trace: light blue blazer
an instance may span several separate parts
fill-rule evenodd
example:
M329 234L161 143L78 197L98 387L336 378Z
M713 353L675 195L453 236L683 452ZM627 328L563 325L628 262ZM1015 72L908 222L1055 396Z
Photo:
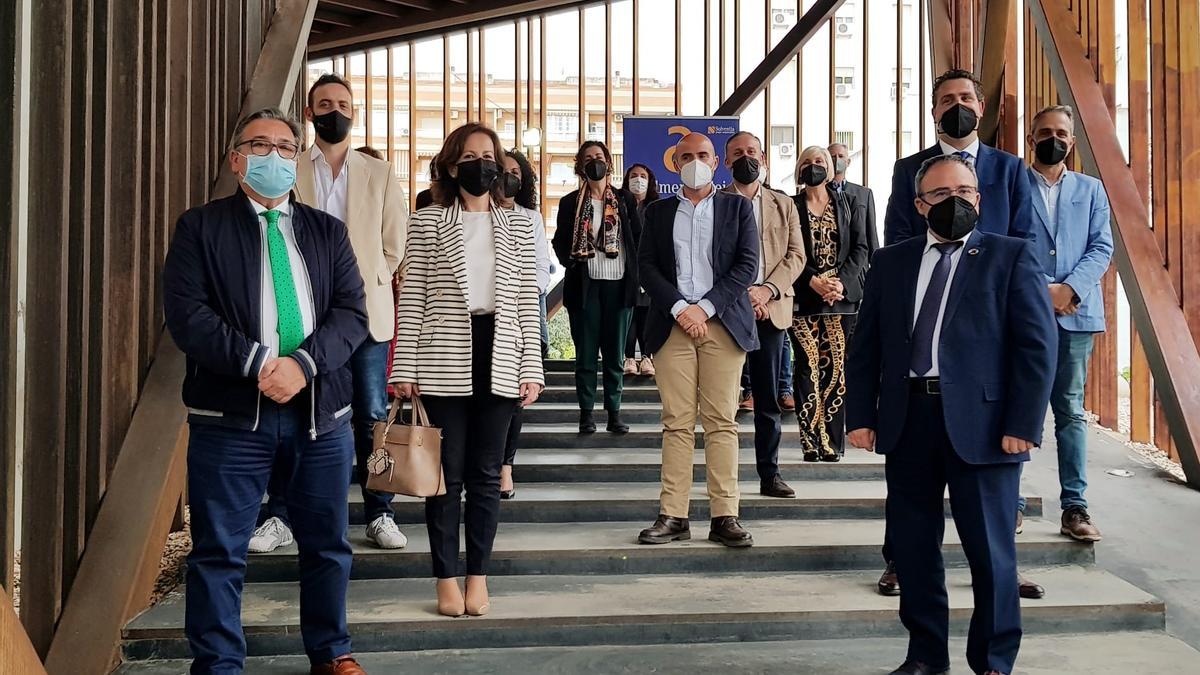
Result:
M1039 186L1041 180L1032 168L1027 168L1027 178L1030 185L1034 207L1034 221L1028 236L1048 283L1066 283L1073 288L1080 301L1078 311L1072 316L1056 316L1059 326L1066 330L1077 332L1103 332L1105 328L1105 311L1100 285L1101 279L1109 265L1113 251L1109 203L1102 183L1096 178L1068 170L1062 178L1055 222L1051 222Z

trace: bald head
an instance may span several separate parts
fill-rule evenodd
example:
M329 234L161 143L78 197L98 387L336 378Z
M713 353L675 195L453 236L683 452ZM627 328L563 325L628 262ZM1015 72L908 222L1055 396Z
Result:
M700 133L693 132L685 136L677 143L674 158L675 167L677 171L690 162L697 160L715 169L717 165L717 159L714 145L709 137Z

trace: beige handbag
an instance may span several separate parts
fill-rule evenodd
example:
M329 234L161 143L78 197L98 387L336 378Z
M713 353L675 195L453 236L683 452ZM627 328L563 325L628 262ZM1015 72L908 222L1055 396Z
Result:
M403 402L398 398L392 402L386 422L375 422L373 429L373 451L367 459L367 488L379 492L420 497L440 496L447 493L441 459L441 430L430 425L427 413L419 397L414 396L412 421L403 425L402 416ZM399 415L401 424L395 424Z

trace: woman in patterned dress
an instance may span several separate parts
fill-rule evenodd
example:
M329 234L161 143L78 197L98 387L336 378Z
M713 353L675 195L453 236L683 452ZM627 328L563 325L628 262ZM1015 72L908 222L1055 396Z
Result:
M795 308L791 335L794 347L796 409L805 461L839 461L844 452L845 356L862 292L862 271L867 262L866 209L849 196L829 189L828 184L834 173L831 157L825 148L811 145L801 153L796 166L796 180L801 189L793 198L799 211L807 259L806 267L795 284Z

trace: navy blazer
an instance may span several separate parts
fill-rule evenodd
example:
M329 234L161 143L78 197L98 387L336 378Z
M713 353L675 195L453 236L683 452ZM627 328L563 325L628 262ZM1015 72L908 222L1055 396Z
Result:
M981 193L979 231L1022 238L1027 238L1033 222L1032 192L1026 176L1024 163L1016 156L980 143L975 165ZM890 245L923 235L927 229L927 222L917 211L915 205L916 192L915 179L920 168L927 159L944 154L939 144L914 155L898 160L894 166L892 190L885 215L884 231L885 245Z
M1026 461L1029 454L1007 455L1002 450L1002 437L1006 435L1040 444L1055 369L1058 333L1041 269L1027 241L975 231L968 240L952 281L937 348L946 428L955 452L969 464L996 464ZM876 453L905 452L898 445L905 427L908 407L911 340L918 272L927 242L923 236L877 251L867 277L865 294L847 359L847 429L876 429Z
M564 278L563 305L570 313L582 311L590 282L587 261L575 260L571 257L576 212L579 205L578 200L582 190L577 189L561 198L558 207L557 226L550 245L565 270ZM636 249L641 236L641 215L638 209L636 199L632 194L621 190L615 190L618 204L618 215L622 240L621 245L625 253L625 266L623 279L623 307L634 307L637 303L639 292ZM605 255L597 250L596 255Z
M712 303L716 310L715 319L719 320L741 349L748 352L759 348L759 343L753 310L750 304L747 289L754 283L757 275L760 242L752 203L743 196L717 191L714 198L713 268L715 286L703 297ZM684 299L677 286L677 270L673 233L679 198L671 196L658 200L645 208L641 241L638 250L639 278L651 301L646 321L644 347L652 355L664 345L676 322L670 310L680 300Z

